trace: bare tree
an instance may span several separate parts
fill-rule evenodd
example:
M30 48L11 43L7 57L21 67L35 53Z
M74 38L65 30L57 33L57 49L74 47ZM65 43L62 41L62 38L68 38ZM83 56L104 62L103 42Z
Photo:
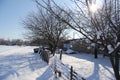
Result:
M74 9L74 13L69 7L68 9L73 13L71 14L67 11L61 7L57 4L56 4L54 0L50 0L44 1L46 0L41 0L44 4L42 4L37 0L36 1L37 5L40 6L41 6L50 12L54 17L63 22L73 29L79 32L80 33L89 40L93 43L95 44L95 58L97 58L97 53L99 49L100 46L102 45L103 48L109 56L113 69L115 74L116 80L120 80L119 65L120 41L120 5L119 7L120 0L104 0L103 3L103 4L100 9L99 9L94 12L91 11L91 6L95 4L96 4L96 0L72 0L75 4L77 8L76 7L76 12ZM53 6L57 8L57 9L61 11L65 14L67 15L70 20L69 22L63 17L54 11L54 10Z
M51 53L54 55L55 53L56 47L57 47L59 42L61 39L61 37L65 37L61 35L65 33L63 33L67 27L67 25L62 22L58 20L45 9L40 7L38 7L38 13L34 14L30 14L26 20L24 20L24 24L26 29L30 32L28 35L28 37L35 40L36 39L41 39L47 42L47 43L50 48ZM60 14L58 15L64 15L60 12L62 11L56 11Z

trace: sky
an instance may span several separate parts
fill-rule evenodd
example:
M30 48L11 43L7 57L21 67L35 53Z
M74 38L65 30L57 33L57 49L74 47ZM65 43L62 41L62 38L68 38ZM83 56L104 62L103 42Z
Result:
M29 13L36 10L36 6L34 2L31 0L0 0L0 38L9 39L24 39L24 35L23 35L25 32L24 25L23 27L22 20L26 19L25 18Z
M36 3L31 0L0 0L0 38L9 39L24 39L25 36L22 34L25 34L24 24L23 26L22 22L27 16L28 15L32 12L35 12L37 9L35 4ZM57 0L58 4L60 3L61 4L62 2L66 2L69 3L68 1L70 0L67 0L63 1L65 0L60 1L62 0Z
M34 0L0 0L0 38L9 39L24 39L25 36L22 34L25 34L26 29L25 31L24 26L22 23L22 22L27 16L28 15L32 12L36 12L37 10L35 3L35 2L32 1ZM65 7L67 7L71 4L73 7L73 4L69 2L71 1L69 0L54 0L58 3L56 4L65 4ZM70 34L72 37L74 33L70 33ZM76 35L75 35L76 37L78 36Z

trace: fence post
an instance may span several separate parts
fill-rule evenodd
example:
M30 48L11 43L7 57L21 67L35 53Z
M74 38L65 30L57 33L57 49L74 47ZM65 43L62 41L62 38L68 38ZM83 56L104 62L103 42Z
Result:
M54 67L55 78L57 78L57 66L55 58L54 61L54 65L53 63Z
M72 80L73 76L73 67L71 65L70 76L70 80Z
M62 49L60 52L60 61L62 58Z
M62 49L60 52L60 61L62 58ZM59 77L61 77L61 72L59 72Z
M59 77L61 77L61 72L59 72Z

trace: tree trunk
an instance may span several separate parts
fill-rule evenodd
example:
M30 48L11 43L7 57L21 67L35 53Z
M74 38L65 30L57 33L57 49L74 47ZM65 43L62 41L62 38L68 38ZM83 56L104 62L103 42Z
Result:
M119 56L117 52L115 55L115 74L116 80L120 80L119 67Z
M53 57L55 54L55 52L56 48L53 48L52 51Z
M55 54L55 50L57 49L50 49L52 55L54 56Z
M108 50L106 45L103 55L104 59L105 57L108 53Z
M56 52L57 45L54 45L53 50L53 57L55 54L55 50Z
M95 47L94 52L94 58L97 59L98 58L98 54L97 47Z
M61 49L60 56L60 60L62 60L62 51Z
M52 52L53 56L55 56L55 51Z
M114 72L116 80L120 80L119 65L119 56L117 52L115 55L115 57L111 56L110 57L110 61L112 65Z

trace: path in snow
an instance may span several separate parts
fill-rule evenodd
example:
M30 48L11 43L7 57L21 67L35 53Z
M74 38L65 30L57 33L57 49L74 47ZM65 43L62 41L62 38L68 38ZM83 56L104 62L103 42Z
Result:
M0 80L41 80L41 78L43 78L43 73L46 74L46 72L49 68L49 66L40 59L39 55L34 55L33 52L33 48L35 47L26 47L10 46L12 47L8 46L0 46ZM50 77L50 75L47 77L46 77L47 79L44 78L46 80ZM50 70L49 73L50 74Z

